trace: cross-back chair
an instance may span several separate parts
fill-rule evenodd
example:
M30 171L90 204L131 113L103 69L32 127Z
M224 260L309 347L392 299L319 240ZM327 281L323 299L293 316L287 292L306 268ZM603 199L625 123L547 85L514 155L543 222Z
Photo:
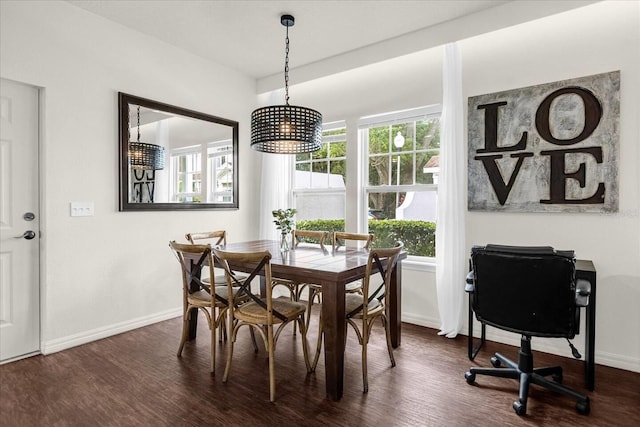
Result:
M214 230L216 231L198 232L185 234L186 240L193 244L208 244L212 247L217 247L221 245L227 246L227 237L226 230ZM214 275L210 277L207 275L202 278L203 283L207 285L211 282L211 277L214 277L214 284L217 286L226 286L226 281L225 274L223 269L217 267L213 269ZM236 274L238 279L246 278L246 275L240 273Z
M176 257L181 267L183 294L183 319L182 334L177 355L181 357L184 346L187 340L190 316L196 316L198 311L204 312L211 334L211 372L215 374L216 348L216 331L217 327L223 328L226 323L225 315L229 306L230 295L234 295L233 301L239 303L247 298L237 295L239 287L232 288L219 286L212 287L204 283L200 278L203 271L207 271L213 276L214 261L210 245L183 244L172 241L168 244ZM213 288L214 294L210 293Z
M346 249L346 242L350 241L357 242L361 242L363 249L368 250L374 239L374 234L360 234L356 233L334 232L332 235L332 250L334 252ZM307 284L308 288L308 313L307 318L309 318L313 302L316 298L321 302L321 296L322 288L320 285L312 284ZM358 280L347 284L345 288L345 293L360 293L362 286L362 282Z
M227 362L223 378L223 383L228 380L232 362L234 346L239 329L246 326L260 334L268 353L269 367L270 401L275 401L276 384L275 379L275 350L278 338L284 327L290 323L297 322L301 334L305 364L308 372L311 372L306 335L306 329L304 315L306 308L305 304L285 298L272 298L272 286L265 286L265 297L253 295L250 285L252 279L260 275L264 275L266 283L271 283L272 279L270 259L271 255L268 251L248 252L231 252L214 249L214 254L225 270L228 289L238 285L241 289L240 294L249 298L248 302L241 304L236 304L234 295L230 301L230 309L228 313L229 324L233 326L230 332L230 342L228 346ZM230 265L235 263L255 266L245 281L241 282L235 278L235 273L231 270Z
M361 293L349 293L345 295L345 306L346 322L345 326L350 325L356 333L361 348L362 362L363 392L368 392L367 348L374 322L379 318L385 330L388 354L393 368L396 364L391 341L390 328L387 312L387 291L390 286L392 275L397 265L398 258L404 246L402 242L398 242L391 248L378 248L370 250L362 283ZM317 345L312 367L315 371L321 351L321 341L319 340ZM320 315L320 338L322 338L323 330L323 322L322 315Z
M294 230L291 232L292 246L293 249L297 248L299 245L309 243L319 245L320 250L325 250L325 241L329 235L329 232L325 231L307 230ZM306 283L301 283L286 279L277 278L273 278L272 287L284 286L289 292L292 301L299 301L302 291L309 285Z

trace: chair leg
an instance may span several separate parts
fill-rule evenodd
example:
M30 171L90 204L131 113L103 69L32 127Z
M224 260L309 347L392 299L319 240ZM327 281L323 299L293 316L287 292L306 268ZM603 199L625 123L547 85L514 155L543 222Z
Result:
M230 323L231 327L228 345L227 359L225 369L223 376L223 382L227 382L228 377L230 372L232 359L233 356L234 344L236 340L239 325L235 324L230 318ZM255 339L254 342L255 345Z
M305 323L304 313L301 313L296 321L299 325L302 337L303 353L306 367L308 373L313 372L311 364L309 357L309 353L307 337L307 329Z
M313 301L317 294L317 290L313 289L313 288L309 286L307 287L308 291L308 297L306 315L306 321L307 329L308 329L310 322L311 312L313 305Z
M269 373L270 395L270 401L273 402L275 401L276 384L275 383L275 374L274 351L274 341L273 326L269 324L268 329L268 341Z
M385 315L382 315L381 318L382 323L385 330L386 339L387 343L387 347L392 367L395 367L396 365L395 359L393 353L393 346L392 346L390 330L389 324Z
M216 323L215 307L211 313L210 321L211 341L211 368L210 370L212 375L215 375L216 350L216 333L217 327Z
M183 323L181 340L179 346L178 353L177 351L177 356L180 357L183 350L185 344L187 340L189 324L189 315L191 310L187 309L183 314Z
M519 392L519 396L518 400L513 403L513 408L518 415L522 415L526 414L526 412L530 382L531 375L529 373L521 372L520 375Z
M321 310L319 317L318 335L317 340L316 349L313 362L312 365L312 373L316 369L319 359L321 351L323 338L323 321L322 312Z
M252 342L254 349L254 353L258 353L259 349L258 348L257 341L255 337L255 333L253 328L251 326L250 329L250 334Z
M363 392L366 393L368 392L368 375L367 364L368 366L367 357L367 349L369 337L369 330L368 326L363 320L363 332L361 345L362 349L362 366L363 388Z

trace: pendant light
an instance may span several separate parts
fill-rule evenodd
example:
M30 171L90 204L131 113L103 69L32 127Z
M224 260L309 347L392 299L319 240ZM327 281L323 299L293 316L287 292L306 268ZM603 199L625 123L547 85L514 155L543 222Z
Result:
M304 107L289 105L288 83L289 61L289 45L288 28L294 25L294 17L290 15L281 15L281 24L286 27L286 50L284 74L285 80L285 105L277 105L259 108L254 111L251 116L251 147L255 150L268 153L289 154L307 153L316 151L321 148L322 132L322 115L317 111Z
M162 170L164 167L164 147L159 145L140 142L140 105L137 108L137 141L129 141L129 161L131 168L139 170Z

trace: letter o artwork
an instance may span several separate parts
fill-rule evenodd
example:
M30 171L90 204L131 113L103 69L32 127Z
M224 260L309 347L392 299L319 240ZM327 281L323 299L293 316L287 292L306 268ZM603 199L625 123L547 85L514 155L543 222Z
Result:
M535 124L539 135L545 140L551 143L564 146L574 144L584 140L590 136L598 126L603 114L602 106L593 93L586 89L579 87L566 87L555 91L548 95L540 104L536 112ZM580 96L584 104L584 126L582 132L576 137L569 139L557 139L552 135L549 123L550 110L552 102L558 97L566 94L574 94Z

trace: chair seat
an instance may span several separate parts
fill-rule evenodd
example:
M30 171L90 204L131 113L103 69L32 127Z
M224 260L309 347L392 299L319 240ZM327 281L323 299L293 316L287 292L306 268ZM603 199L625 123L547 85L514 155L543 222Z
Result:
M267 320L267 313L265 309L253 301L251 301L237 308L235 312L235 317L245 322L261 324L266 324ZM306 311L306 304L298 302L296 302L284 297L280 297L272 300L272 304L273 310L277 311L289 319L292 319ZM282 320L274 316L273 320L274 324L283 322ZM266 303L266 299L262 299Z
M350 313L355 310L363 304L364 300L363 295L355 293L351 293L346 295L345 296L345 312ZM374 316L378 314L384 310L384 306L379 300L374 298L368 305L368 317ZM362 318L362 309L359 312L351 316L353 318Z

